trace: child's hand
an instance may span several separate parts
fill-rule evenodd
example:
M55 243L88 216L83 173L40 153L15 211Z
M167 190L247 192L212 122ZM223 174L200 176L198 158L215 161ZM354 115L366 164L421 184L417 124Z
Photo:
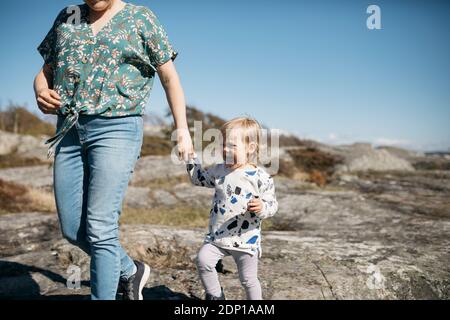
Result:
M248 205L247 210L250 212L256 213L257 214L261 212L263 208L263 202L258 198L254 198L248 202Z

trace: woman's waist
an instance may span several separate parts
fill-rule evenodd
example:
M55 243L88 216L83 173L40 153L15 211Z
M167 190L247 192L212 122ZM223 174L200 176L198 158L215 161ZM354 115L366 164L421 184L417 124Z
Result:
M77 114L77 118L90 118L94 117L103 118L114 118L134 116L143 116L145 112L145 108L141 108L134 106L129 106L125 104L119 105L115 104L91 105L86 104L64 103L57 111L57 116L64 119L69 115Z

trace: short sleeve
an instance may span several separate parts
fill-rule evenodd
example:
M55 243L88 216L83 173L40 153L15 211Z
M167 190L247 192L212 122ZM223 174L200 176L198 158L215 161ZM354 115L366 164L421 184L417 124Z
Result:
M64 18L66 17L66 8L63 8L58 15L49 31L43 40L37 48L38 52L40 53L44 60L45 64L53 64L55 60L55 51L57 36L57 29L60 24L64 22Z
M144 28L143 35L144 46L146 53L149 57L150 61L152 65L155 69L159 66L164 64L170 60L174 60L177 56L178 52L174 50L168 38L168 36L164 28L161 24L159 20L156 16L150 9L144 7L143 24Z

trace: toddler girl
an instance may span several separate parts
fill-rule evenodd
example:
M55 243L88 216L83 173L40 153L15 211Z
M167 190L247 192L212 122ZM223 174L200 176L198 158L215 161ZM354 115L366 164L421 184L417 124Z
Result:
M237 265L240 281L246 291L247 299L254 300L262 299L261 287L257 274L258 260L261 256L261 221L272 216L276 213L278 207L273 180L269 174L257 164L261 132L261 128L257 121L249 118L236 118L224 124L221 130L224 141L223 150L224 163L219 164L203 169L196 155L187 162L187 170L193 185L215 188L215 192L210 213L209 229L197 257L197 266L201 280L206 292L206 300L225 300L224 294L215 267L219 260L228 255L232 256Z

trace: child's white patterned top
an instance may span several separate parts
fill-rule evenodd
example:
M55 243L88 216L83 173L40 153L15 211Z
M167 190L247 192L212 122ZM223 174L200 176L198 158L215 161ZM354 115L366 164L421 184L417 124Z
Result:
M187 162L187 169L193 185L215 188L215 192L210 213L209 231L205 238L205 242L211 242L222 248L247 252L253 255L258 250L261 257L261 225L262 219L269 218L277 212L278 204L275 194L274 182L271 176L263 169L259 167L230 169L223 163L204 169L196 158ZM263 210L257 214L247 211L247 204L253 198L259 196L263 203Z

